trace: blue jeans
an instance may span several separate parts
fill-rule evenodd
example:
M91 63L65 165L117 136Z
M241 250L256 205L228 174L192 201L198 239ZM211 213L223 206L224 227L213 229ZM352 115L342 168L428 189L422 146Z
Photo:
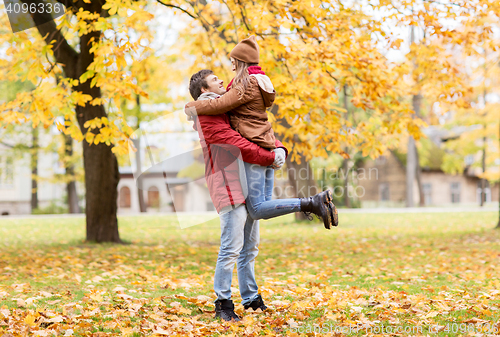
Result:
M274 185L274 169L270 167L266 167L255 164L250 164L245 162L244 164L247 184L248 184L248 195L246 198L246 204L249 215L255 220L262 219L267 219L295 212L300 212L300 198L282 199L278 199L272 200L272 193Z
M221 245L219 251L215 272L214 281L214 290L217 296L217 300L231 299L231 289L232 276L235 262L237 262L237 268L239 287L243 305L247 304L254 300L258 293L258 287L255 280L254 261L258 254L259 237L259 222L249 217L245 205L240 205L235 209L220 215L221 225Z
M266 219L294 212L300 211L300 202L299 198L271 200L274 182L274 169L253 164L244 162L245 175L241 177L242 187L245 195L247 192L246 205L241 205L225 213L220 214L221 226L221 242L214 277L214 290L217 296L217 300L231 299L231 287L234 265L237 261L238 282L243 305L248 304L258 295L258 287L255 279L254 262L258 254L259 236L259 219Z

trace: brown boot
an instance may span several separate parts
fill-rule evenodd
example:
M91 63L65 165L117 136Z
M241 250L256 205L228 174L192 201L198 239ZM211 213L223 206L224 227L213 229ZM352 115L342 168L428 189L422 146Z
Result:
M332 193L329 189L314 196L307 198L301 198L300 201L301 207L301 211L305 213L309 218L311 212L322 219L326 229L331 229L332 225L334 225L334 214L336 214L336 209L332 202ZM313 220L310 217L309 220ZM338 224L338 220L336 223Z

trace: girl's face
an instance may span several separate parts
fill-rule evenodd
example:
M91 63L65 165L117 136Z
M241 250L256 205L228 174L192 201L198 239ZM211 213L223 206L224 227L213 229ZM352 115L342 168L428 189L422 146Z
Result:
M235 59L231 57L230 60L231 60L232 68L231 70L234 72L236 71L236 64Z

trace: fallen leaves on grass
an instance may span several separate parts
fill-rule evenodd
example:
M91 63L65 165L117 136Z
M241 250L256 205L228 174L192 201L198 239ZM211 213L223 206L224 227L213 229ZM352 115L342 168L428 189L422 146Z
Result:
M81 301L66 304L62 308L62 313L55 310L39 308L35 309L15 308L10 309L4 306L0 311L0 326L3 332L17 335L30 334L41 336L61 335L65 336L94 334L92 336L126 335L138 334L143 335L169 335L202 336L215 333L233 333L239 336L253 336L261 333L275 335L283 332L296 330L314 315L314 320L309 323L317 326L346 327L368 327L380 324L421 326L424 332L427 327L437 325L442 318L453 317L454 321L478 326L490 326L500 329L500 324L489 319L492 310L498 311L498 308L478 297L467 301L463 299L464 291L440 291L430 296L419 294L412 295L402 291L351 288L342 290L323 284L318 287L306 283L301 286L301 292L295 296L293 301L283 300L274 300L269 303L271 310L264 313L244 312L241 305L237 305L236 312L245 318L239 323L224 323L212 320L212 314L206 314L205 307L210 306L213 299L205 295L189 296L182 294L152 298L126 296L118 296L112 292L100 291L87 292ZM492 301L500 301L500 292L494 291L482 295ZM297 288L290 285L280 285L272 289L277 293ZM458 317L453 313L459 313L463 316L474 315L470 318Z
M0 251L0 336L199 336L222 335L234 336L279 335L294 336L326 332L330 335L345 335L346 328L367 332L377 327L420 327L414 335L458 335L448 330L451 323L470 329L462 334L477 334L500 331L499 311L500 305L499 255L500 247L498 234L449 235L427 236L409 235L387 236L375 231L370 235L364 231L354 233L341 229L333 237L319 237L298 229L269 234L264 229L260 253L255 266L260 292L269 308L266 312L244 311L237 289L233 288L236 313L243 318L239 323L226 323L214 319L213 273L217 251L211 246L197 248L194 255L191 247L180 240L169 245L154 245L57 247L45 246ZM232 287L239 287L235 277Z

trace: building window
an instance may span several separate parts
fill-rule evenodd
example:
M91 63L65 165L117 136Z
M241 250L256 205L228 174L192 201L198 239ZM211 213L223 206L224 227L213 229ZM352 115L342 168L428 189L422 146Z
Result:
M148 193L148 207L157 208L161 205L160 204L159 191L157 187L153 186L149 188Z
M472 165L474 162L474 156L472 155L466 155L464 159L465 165L468 166Z
M431 205L432 203L432 184L430 183L423 183L422 186L424 197L424 201L425 205Z
M479 204L481 203L482 191L482 182L480 179L477 183L477 190L476 195L477 203ZM491 191L488 180L487 182L486 180L485 191L484 189L485 197L485 202L491 202Z
M8 156L1 156L0 159L0 186L3 187L11 187L13 186L14 178L14 161L12 157Z
M130 189L126 186L124 186L120 189L119 194L119 207L122 208L130 208L131 206L131 196Z
M451 194L451 202L454 203L460 203L460 183L458 182L452 182L450 186Z
M381 183L379 186L379 200L382 201L389 201L390 199L389 188L389 184L387 183Z

